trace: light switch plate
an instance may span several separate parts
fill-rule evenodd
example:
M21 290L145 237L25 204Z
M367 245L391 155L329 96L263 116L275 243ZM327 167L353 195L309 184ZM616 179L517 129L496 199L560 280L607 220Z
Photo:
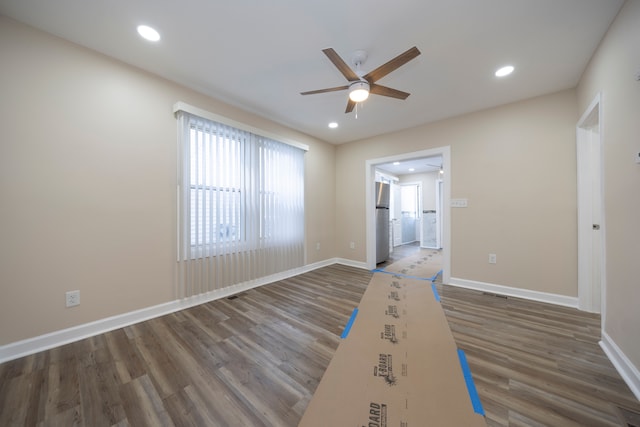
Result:
M466 199L451 199L450 204L451 207L460 208L464 208L468 207L468 200Z

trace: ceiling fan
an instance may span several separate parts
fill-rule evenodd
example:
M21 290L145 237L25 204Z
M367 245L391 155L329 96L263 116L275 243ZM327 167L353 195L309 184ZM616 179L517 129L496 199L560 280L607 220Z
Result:
M355 67L355 71L337 54L333 48L328 48L322 50L329 59L344 76L350 84L342 86L317 90L302 92L301 95L308 95L345 90L349 90L349 98L345 113L349 113L353 110L357 103L365 100L370 93L404 100L410 95L409 93L377 84L376 81L380 79L420 55L418 48L414 46L403 53L397 56L369 73L363 75L360 69L360 67L367 57L366 52L362 50L355 52L353 60Z

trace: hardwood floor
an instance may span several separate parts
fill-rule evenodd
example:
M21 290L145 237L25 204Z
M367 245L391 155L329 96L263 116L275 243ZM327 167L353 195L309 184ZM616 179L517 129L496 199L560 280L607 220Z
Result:
M368 284L372 274L359 269L335 265L242 293L237 298L219 300L16 360L0 365L0 426L112 426L296 426L339 343L339 336Z
M619 407L628 408L636 412L640 412L640 405L599 346L600 334L600 316L569 308L514 298L507 298L439 284L441 301L456 343L465 352L482 403L485 409L487 426L628 426L621 421Z
M385 268L393 263L402 259L409 256L418 254L420 250L419 242L417 241L415 242L398 246L393 248L393 251L390 252L388 259L381 263L377 264L376 268Z
M237 298L220 300L5 363L0 365L0 426L148 426L296 426L340 341L339 336L352 311L358 304L372 273L337 264L240 294ZM638 411L640 406L599 347L599 317L563 307L494 296L438 284L442 304L458 346L465 351L490 426L620 426L617 405Z

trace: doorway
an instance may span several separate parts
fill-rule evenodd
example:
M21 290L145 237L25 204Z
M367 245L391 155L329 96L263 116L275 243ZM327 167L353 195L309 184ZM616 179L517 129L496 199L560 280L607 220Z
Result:
M450 147L446 146L432 149L402 154L386 157L366 160L366 174L365 178L366 186L365 202L367 207L373 206L374 201L374 197L376 165L381 165L387 163L398 161L400 162L415 159L421 159L439 156L442 158L442 169L443 173L442 182L442 222L441 242L443 261L443 283L447 283L450 278L451 255L450 238L451 223L450 220L450 189L449 180L451 169ZM366 264L367 268L372 269L376 268L375 249L375 234L374 209L365 209L366 223Z
M598 313L602 313L605 282L604 223L602 176L601 102L599 93L584 113L576 126L577 144L577 181L578 203L578 303L581 310ZM604 322L605 316L601 316Z
M421 183L402 183L400 186L400 207L401 217L400 215L401 240L400 244L403 245L415 242L419 240L420 232L420 207Z

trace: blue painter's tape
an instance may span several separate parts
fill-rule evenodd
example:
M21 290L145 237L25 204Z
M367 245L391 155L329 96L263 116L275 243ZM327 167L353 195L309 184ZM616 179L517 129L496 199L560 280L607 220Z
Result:
M345 339L348 335L357 315L358 311L358 308L354 308L354 309L349 320L346 325L344 330L341 336L341 339Z
M464 378L474 411L474 412L483 416L485 415L485 413L477 392L467 361L465 353L460 348L457 351Z
M432 290L434 294L434 296L437 302L440 302L440 297L435 284L433 282L432 285Z
M438 276L442 274L443 272L443 270L441 270L437 272L431 279L432 282L435 282L437 280Z

